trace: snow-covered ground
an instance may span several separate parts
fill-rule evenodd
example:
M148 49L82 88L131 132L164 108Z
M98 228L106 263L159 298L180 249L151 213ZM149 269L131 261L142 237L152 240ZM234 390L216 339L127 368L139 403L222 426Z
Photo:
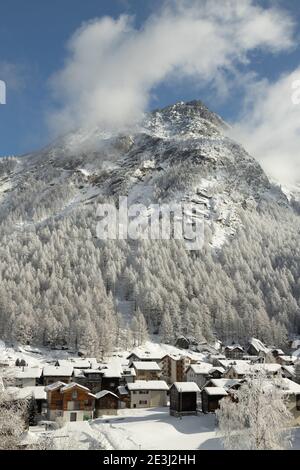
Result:
M169 415L168 408L157 408L153 409L144 409L136 410L130 409L120 410L118 416L107 416L94 420L91 424L92 429L100 432L115 450L135 450L139 449L148 450L180 450L211 449L221 449L222 447L220 440L216 435L215 424L215 418L214 414L194 416L186 416L181 419Z

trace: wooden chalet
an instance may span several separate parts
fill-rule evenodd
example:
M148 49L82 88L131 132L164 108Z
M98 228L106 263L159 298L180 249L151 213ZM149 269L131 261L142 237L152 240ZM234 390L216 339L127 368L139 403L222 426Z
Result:
M120 406L120 400L118 396L112 392L107 390L103 390L95 394L96 399L95 404L95 417L98 417L104 415L116 415Z
M227 396L228 392L222 387L204 387L204 388L201 393L202 403L202 409L203 413L215 412L215 410L219 408L220 404L220 400Z
M243 347L241 345L237 344L232 344L234 345L229 345L225 347L224 352L227 359L242 359L244 355L245 352Z
M95 407L95 401L96 397L92 394L88 388L74 382L67 384L60 381L44 387L47 394L48 420L52 421L56 421L57 419L61 419L66 422L71 421L81 421L91 419L93 418Z
M85 370L74 369L73 377L73 381L90 389L90 391L94 394L102 390L102 383L103 371L102 371L98 369L83 369Z
M175 382L170 388L170 414L173 416L177 416L197 414L197 402L198 394L200 390L198 386L195 382Z

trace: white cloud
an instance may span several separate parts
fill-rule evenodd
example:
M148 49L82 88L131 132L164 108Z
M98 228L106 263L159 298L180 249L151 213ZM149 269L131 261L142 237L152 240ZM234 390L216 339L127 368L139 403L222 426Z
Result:
M84 24L72 37L68 45L68 55L64 68L53 77L52 85L60 107L51 117L51 124L60 132L79 127L88 127L119 128L137 122L147 107L154 88L162 81L186 77L192 78L202 85L209 83L222 90L226 89L224 72L234 71L240 63L247 63L249 52L259 48L275 52L292 47L293 22L287 14L275 8L264 9L254 4L252 0L203 0L175 1L167 1L158 13L150 17L140 29L136 29L132 18L125 16L115 19L108 17L94 20Z
M21 91L24 89L26 81L27 73L26 69L24 65L16 64L6 61L0 61L0 79L6 83L8 90Z
M279 80L273 83L266 80L253 84L247 90L248 96L242 118L235 125L232 133L233 137L242 142L250 153L259 160L266 172L277 181L286 184L300 184L300 105L294 98L299 98L299 82L295 90L292 85L300 79L300 67L294 71L281 76Z

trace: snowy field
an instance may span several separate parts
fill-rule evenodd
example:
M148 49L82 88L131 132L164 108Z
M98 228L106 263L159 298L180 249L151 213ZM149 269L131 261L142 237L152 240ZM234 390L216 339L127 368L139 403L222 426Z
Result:
M170 416L166 408L131 410L120 410L118 416L107 416L88 422L69 423L62 429L55 431L57 448L82 449L90 449L97 448L98 443L102 449L127 450L222 450L222 444L217 434L215 424L215 418L213 414L193 416L186 416L181 419ZM300 450L300 428L293 430L293 441L292 446L293 450Z
M131 409L121 410L118 416L108 416L94 420L91 424L92 429L101 432L114 449L123 450L131 450L135 449L150 450L178 450L213 449L222 449L221 444L216 435L215 428L215 415L186 416L181 419L170 416L168 412L168 408L157 408L153 409L145 409L135 410Z

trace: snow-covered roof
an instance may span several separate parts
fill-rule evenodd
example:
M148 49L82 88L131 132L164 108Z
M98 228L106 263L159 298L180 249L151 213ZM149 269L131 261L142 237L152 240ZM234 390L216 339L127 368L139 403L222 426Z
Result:
M117 395L110 391L106 390L103 390L95 394L96 399L100 399L107 395L108 394L112 395L113 396L118 399L120 398Z
M122 375L127 376L131 376L135 377L136 376L136 372L134 368L132 367L123 367L122 370Z
M32 389L32 393L33 397L37 400L46 400L46 394L44 386L38 386L34 387L25 387L29 389L30 388Z
M242 351L245 349L239 344L231 344L233 345L228 345L224 348L229 350L232 351L236 349L240 349Z
M282 355L281 354L280 359L286 362L290 362L294 363L296 360L297 359L293 356L286 355Z
M241 380L239 379L230 379L223 378L219 379L211 379L208 383L217 388L223 388L227 390L233 387L241 382ZM212 386L208 387L209 388Z
M300 395L300 385L293 381L287 378L283 378L280 380L282 380L284 388L284 392L290 394L295 394Z
M195 382L174 382L172 386L174 386L177 390L177 391L181 393L190 392L200 392L200 390L198 386Z
M300 348L300 338L296 339L294 339L291 345L291 349L296 349Z
M226 390L222 387L205 387L204 389L207 394L211 396L226 396L228 394Z
M281 370L281 365L276 363L264 363L262 364L255 364L251 365L251 369L252 367L254 371L259 371L263 370L267 372L275 373Z
M278 355L283 356L284 354L283 350L281 349L276 348L272 350L273 354L275 351Z
M85 376L83 370L79 369L74 369L73 372L73 377L76 378L84 378Z
M67 366L79 369L81 368L83 369L87 369L91 367L91 363L88 359L72 358L68 360L61 359L63 360L57 360L58 365L63 367Z
M105 368L101 369L101 372L103 372L103 377L108 378L121 378L122 376L122 369L120 365L120 364L115 363L113 364L114 363L110 364Z
M210 370L210 374L216 371L217 371L223 374L225 371L226 370L222 367L214 367Z
M291 365L283 365L282 368L283 372L285 371L293 377L295 377L296 373L295 372L295 366Z
M135 361L137 362L133 362L132 366L137 370L156 371L160 371L161 369L156 362L152 361Z
M165 356L169 356L177 360L182 357L191 356L197 360L203 360L205 354L201 353L197 353L186 350L183 350L177 347L160 343L153 343L149 341L144 345L134 348L131 353L127 357L129 360L133 354L140 360L161 361Z
M267 353L271 350L265 346L259 339L255 338L252 337L249 341L250 346L251 344L258 352L262 351L261 352Z
M73 367L69 365L63 366L54 366L48 365L43 368L43 376L47 377L51 376L58 377L69 377L72 375L73 371Z
M155 380L149 381L143 380L139 380L133 383L129 383L128 382L127 387L129 391L146 390L165 390L165 391L169 390L169 388L166 382L161 380Z
M251 364L246 363L242 364L240 363L236 365L232 365L231 368L234 370L236 374L241 375L253 374L260 371L264 371L268 373L276 373L281 369L281 365L276 363Z
M233 365L240 365L243 367L244 364L250 364L250 360L244 360L231 359L227 359L223 360L219 360L220 365L226 369L229 367L231 367Z
M127 390L126 386L118 386L117 389L119 394L122 395L128 395L128 388Z
M195 364L191 364L189 368L196 374L199 375L205 375L209 374L210 370L212 369L212 365L208 363L206 363L202 362L204 363Z
M80 384L74 382L70 382L72 383L67 384L63 387L61 388L61 392L64 393L64 392L74 388L79 388L86 391L90 392L89 388L86 387Z
M15 379L36 378L40 378L42 372L42 368L35 367L31 368L28 368L28 367L21 370L18 370L15 375Z
M50 392L61 388L66 385L64 382L58 381L56 382L51 384L45 387L45 391L48 392Z

